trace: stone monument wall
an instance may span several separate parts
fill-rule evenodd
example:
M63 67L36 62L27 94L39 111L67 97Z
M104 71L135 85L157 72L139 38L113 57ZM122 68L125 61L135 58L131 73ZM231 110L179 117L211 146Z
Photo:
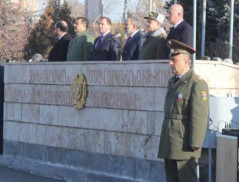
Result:
M163 118L163 108L167 82L172 75L167 61L139 61L135 62L82 62L15 64L8 64L4 66L4 84L5 88L4 111L4 151L1 159L2 163L45 175L79 182L112 181L120 180L125 182L140 181L161 182L165 181L164 169L162 160L157 159L157 153ZM238 66L215 62L198 61L195 67L197 72L209 83L211 94L215 96L224 96L230 94L238 97L238 73ZM87 80L88 92L85 108L78 110L72 106L71 84L77 74L84 74Z

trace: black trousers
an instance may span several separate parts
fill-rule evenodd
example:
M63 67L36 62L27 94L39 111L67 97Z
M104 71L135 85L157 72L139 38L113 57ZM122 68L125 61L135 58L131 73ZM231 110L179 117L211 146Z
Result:
M196 182L197 180L197 169L198 159L180 160L175 160L165 159L165 166L166 176L167 182Z

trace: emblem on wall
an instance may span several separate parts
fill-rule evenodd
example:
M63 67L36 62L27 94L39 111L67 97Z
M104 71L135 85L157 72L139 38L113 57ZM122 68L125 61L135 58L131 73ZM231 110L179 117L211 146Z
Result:
M72 88L71 90L72 94L72 98L73 104L76 109L81 109L85 106L86 102L87 94L88 93L87 82L84 74L78 75L77 73L77 75L74 79L72 83Z

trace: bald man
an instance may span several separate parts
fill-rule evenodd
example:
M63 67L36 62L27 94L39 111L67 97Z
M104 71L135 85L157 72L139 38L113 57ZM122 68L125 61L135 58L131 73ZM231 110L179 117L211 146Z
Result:
M50 52L49 55L48 60L49 62L60 61L66 61L67 57L67 54L68 46L71 40L71 36L67 33L69 28L67 23L64 21L61 20L57 22L56 23L54 26L54 30L57 37L57 40L54 46Z
M172 39L177 40L190 46L193 47L193 30L191 26L185 21L184 20L184 11L183 7L179 4L173 4L169 9L169 10L166 17L167 17L168 20L173 26L168 34L163 48L163 52L164 56L162 56L166 59L169 59L170 50L169 49L167 46L167 44L168 40Z

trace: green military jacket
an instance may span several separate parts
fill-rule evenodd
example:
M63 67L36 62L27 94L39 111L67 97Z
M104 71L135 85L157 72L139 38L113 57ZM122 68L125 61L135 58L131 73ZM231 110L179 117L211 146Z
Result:
M144 38L145 39L140 52L139 56L139 60L155 60L160 59L163 57L162 52L163 52L163 48L165 41L166 37L166 33L164 29L162 28L160 28L160 29L151 34L147 33Z
M170 79L168 84L168 88L165 101L164 110L165 114L162 128L160 141L158 155L159 158L179 160L186 160L192 158L199 158L201 155L201 150L195 151L192 150L191 146L202 148L208 121L209 109L209 93L207 83L197 75L190 68L180 80L175 83L174 84L175 76Z
M84 32L78 33L77 34L75 38L70 41L68 48L67 57L67 61L85 61L92 60L93 48L93 46L94 38L89 34L85 31Z

